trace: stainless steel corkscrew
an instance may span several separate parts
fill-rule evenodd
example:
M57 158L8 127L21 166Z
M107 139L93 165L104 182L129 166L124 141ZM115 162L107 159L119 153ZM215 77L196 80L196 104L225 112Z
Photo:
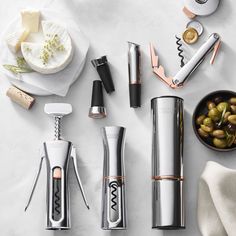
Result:
M54 116L55 122L55 137L53 141L48 141L43 143L43 153L41 157L39 168L33 186L28 202L25 208L25 212L26 211L30 203L38 181L44 159L45 159L47 168L47 218L46 229L55 230L61 230L70 229L70 204L68 182L69 163L72 158L75 173L78 184L81 191L84 202L89 210L89 207L85 195L78 172L76 156L76 149L70 141L62 140L61 137L61 121L62 117L71 113L72 111L72 107L70 104L62 103L51 103L45 105L44 109L45 113L49 114Z
M158 57L152 44L150 44L151 64L152 64L153 72L154 73L163 81L167 84L173 89L182 87L186 81L190 76L199 66L204 60L209 53L213 50L213 54L209 64L213 64L216 55L220 46L221 40L220 42L220 37L217 33L213 33L208 39L198 50L193 56L177 73L174 77L167 77L165 74L165 70L163 66L159 65Z
M104 150L103 188L102 193L102 229L107 230L126 229L126 216L125 193L125 186L124 165L123 154L124 144L125 128L121 127L112 126L110 127L104 127L102 130Z

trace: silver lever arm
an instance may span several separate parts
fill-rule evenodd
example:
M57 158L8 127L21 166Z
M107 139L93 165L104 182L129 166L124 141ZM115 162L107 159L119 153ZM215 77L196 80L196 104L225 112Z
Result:
M87 201L83 187L79 176L77 164L76 151L75 147L72 147L71 155L73 162L74 169L76 177L81 193L85 204L88 209L90 209Z
M26 206L24 210L26 211L28 208L30 204L35 190L40 174L42 167L42 165L44 157L45 156L41 157L40 164L39 162L39 167L34 183L32 188L31 193Z

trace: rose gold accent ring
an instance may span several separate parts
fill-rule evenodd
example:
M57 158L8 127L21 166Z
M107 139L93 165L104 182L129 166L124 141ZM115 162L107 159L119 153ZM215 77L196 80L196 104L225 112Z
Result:
M105 176L104 179L123 179L126 177L124 176Z
M183 181L184 179L184 177L182 176L176 176L168 175L164 175L162 176L152 176L152 179L155 180L172 180Z

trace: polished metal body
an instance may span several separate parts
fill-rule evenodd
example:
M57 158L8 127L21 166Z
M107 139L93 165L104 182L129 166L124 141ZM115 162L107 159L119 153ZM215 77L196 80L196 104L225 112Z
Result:
M30 203L39 178L43 161L44 160L46 161L47 173L47 188L46 190L47 206L46 229L51 230L63 230L70 229L71 226L70 221L70 198L68 182L69 166L70 161L72 160L77 181L79 186L85 203L88 209L89 209L85 195L78 172L76 156L76 151L71 142L69 141L62 140L60 134L61 126L61 120L62 116L66 115L72 112L72 108L70 104L54 103L56 104L45 104L45 112L48 114L53 114L55 118L55 139L51 141L44 142L42 151L40 164L27 206L25 209L26 211Z
M129 80L129 84L140 84L141 82L140 64L140 46L137 44L130 42L128 42L128 62Z
M125 181L124 158L123 156L124 148L125 128L121 127L112 126L102 128L102 132L104 149L103 184L102 193L102 223L101 227L105 230L126 229L127 222L126 221L126 212L125 189Z
M207 54L208 55L214 48L214 47L219 40L220 40L220 36L218 34L214 33L208 38L208 39L198 50L194 55L189 61L190 62L186 63L174 77L173 80L173 84L178 86L182 86L184 83L189 77L198 67L204 60Z
M197 51L193 56L185 65L181 64L182 67L177 73L174 77L169 76L166 76L165 72L165 68L161 65L159 63L159 58L155 51L153 44L150 44L151 64L152 64L153 72L164 82L169 86L174 89L182 87L186 81L191 75L199 66L210 52L213 51L213 54L210 61L210 64L213 64L217 53L220 47L221 41L220 42L220 37L217 33L213 33L208 39Z
M152 227L162 229L177 229L185 227L183 191L183 100L180 98L172 96L164 96L151 99L151 105L153 122L152 139Z
M92 106L94 107L90 107L89 112L89 117L98 119L106 117L106 109L105 107L97 106Z

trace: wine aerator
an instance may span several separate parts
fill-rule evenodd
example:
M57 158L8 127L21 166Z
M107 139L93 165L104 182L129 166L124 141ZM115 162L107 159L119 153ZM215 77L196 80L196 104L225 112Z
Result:
M88 209L89 208L82 185L78 172L76 156L76 149L70 141L62 140L61 137L61 121L62 117L71 113L72 111L72 107L70 104L62 103L51 103L45 105L44 109L45 113L49 114L54 116L55 120L55 137L53 141L48 141L43 143L43 153L40 162L39 167L28 202L25 208L25 212L26 211L30 203L38 181L39 176L41 171L43 161L45 158L47 169L47 224L46 229L55 230L59 229L61 230L66 229L70 229L70 209L69 194L68 181L69 163L72 158L75 173L78 184L81 191L84 202Z

